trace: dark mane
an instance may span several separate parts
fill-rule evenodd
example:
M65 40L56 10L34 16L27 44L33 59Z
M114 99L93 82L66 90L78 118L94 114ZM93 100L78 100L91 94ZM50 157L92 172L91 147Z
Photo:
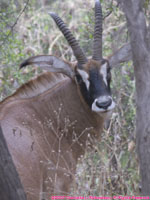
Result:
M0 108L2 104L9 102L15 99L20 99L31 98L35 96L39 95L44 92L55 86L55 85L63 80L67 79L66 77L60 74L55 74L48 72L46 72L32 79L17 89L15 93L10 96L9 96L6 98L1 102L0 103Z

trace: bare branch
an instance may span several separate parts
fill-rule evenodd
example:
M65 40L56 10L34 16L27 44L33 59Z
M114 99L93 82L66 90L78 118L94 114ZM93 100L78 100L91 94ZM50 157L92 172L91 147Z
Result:
M6 36L1 45L3 45L5 42L9 37L12 33L14 28L18 22L21 16L24 12L26 9L28 5L30 0L27 0L27 1L24 7L21 11L17 17L15 22L14 23L11 27L9 32Z
M111 2L111 3L110 7L106 9L110 10L103 18L104 21L105 19L106 18L111 15L111 14L113 10L112 8L113 4L113 0ZM111 7L111 11L110 9Z

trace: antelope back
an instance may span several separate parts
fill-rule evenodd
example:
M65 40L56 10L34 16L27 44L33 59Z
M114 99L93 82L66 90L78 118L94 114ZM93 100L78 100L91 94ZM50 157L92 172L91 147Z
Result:
M50 73L46 73L24 85L13 95L0 103L0 119L2 128L10 151L20 176L26 192L30 199L38 199L40 192L43 194L47 192L50 196L50 192L57 194L61 194L64 192L69 192L69 187L68 183L72 181L76 166L77 160L84 153L88 139L88 135L92 133L91 137L95 139L100 136L100 130L103 123L103 119L91 111L88 106L83 105L79 97L75 82L74 82L68 78L58 77L53 77ZM41 91L42 92L38 94L37 91ZM44 83L45 91L43 85Z

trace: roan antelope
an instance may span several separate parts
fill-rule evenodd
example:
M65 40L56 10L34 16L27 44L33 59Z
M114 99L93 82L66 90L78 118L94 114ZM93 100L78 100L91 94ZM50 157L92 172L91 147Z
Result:
M47 55L43 55L32 57L26 60L21 64L21 68L33 64L37 65L50 72L45 73L23 85L12 95L4 100L0 104L0 121L4 135L26 193L29 200L46 199L46 195L69 195L70 184L73 180L78 159L84 154L89 136L94 139L98 139L103 128L103 124L106 117L112 110L116 106L111 96L110 87L111 75L109 61L102 58L102 12L99 0L95 0L95 25L93 51L93 55L92 59L88 60L70 31L59 17L53 13L49 13L52 17L70 45L77 60L76 64L64 61L54 56ZM62 73L56 75L55 73Z

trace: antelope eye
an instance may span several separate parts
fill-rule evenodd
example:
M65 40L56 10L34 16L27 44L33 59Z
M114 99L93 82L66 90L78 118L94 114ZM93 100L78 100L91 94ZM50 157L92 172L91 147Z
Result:
M111 69L110 66L107 70L107 81L111 81Z
M111 72L107 73L107 80L110 81L111 79L111 73L109 73Z
M80 76L82 75L76 74L76 78L78 83L81 84L83 81L82 77Z

